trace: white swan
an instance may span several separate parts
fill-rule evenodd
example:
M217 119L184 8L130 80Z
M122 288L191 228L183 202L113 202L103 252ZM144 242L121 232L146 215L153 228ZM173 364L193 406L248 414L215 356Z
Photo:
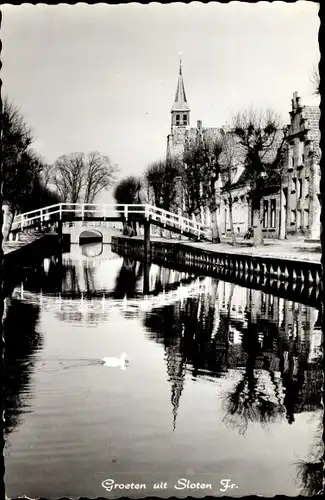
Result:
M113 357L105 357L101 358L100 362L106 366L115 367L121 366L120 367L125 370L128 363L127 355L123 352L120 357L121 358Z

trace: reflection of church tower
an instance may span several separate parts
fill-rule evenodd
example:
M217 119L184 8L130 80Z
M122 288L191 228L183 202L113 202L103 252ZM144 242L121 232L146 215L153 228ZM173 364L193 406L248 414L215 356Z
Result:
M190 122L190 109L188 105L185 90L182 72L182 64L180 60L179 74L175 98L171 111L171 133L168 137L167 142L167 157L175 156L179 157L183 155L186 136L186 132L189 128Z
M175 430L176 424L176 420L179 408L180 399L184 386L185 380L186 366L186 362L182 357L180 351L180 346L181 338L174 340L173 345L166 346L165 350L166 354L167 362L167 367L168 379L171 383L171 400L173 408L172 412L173 414L173 430Z

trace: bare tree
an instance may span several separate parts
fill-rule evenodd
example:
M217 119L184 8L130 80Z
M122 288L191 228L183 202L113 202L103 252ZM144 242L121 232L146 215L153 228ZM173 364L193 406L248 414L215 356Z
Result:
M85 195L84 199L85 203L93 203L97 196L101 191L105 190L113 185L115 180L115 175L117 171L117 166L112 163L109 157L101 155L97 151L91 152L87 155L85 183Z
M147 188L147 193L148 201L152 201L154 205L159 207L161 203L161 196L163 183L164 165L164 161L160 160L150 164L147 168L144 174L144 182Z
M184 154L184 164L182 177L186 210L188 215L198 215L202 209L209 208L212 220L212 238L214 243L220 243L220 237L217 217L218 201L219 196L218 189L218 183L220 168L219 159L222 149L222 143L219 136L212 139L206 138L186 147Z
M35 187L38 181L42 167L42 161L38 154L30 148L33 141L33 134L31 129L25 122L18 107L6 98L4 98L1 114L1 138L2 142L1 187L4 202L9 206L9 219L4 236L6 240L9 234L15 213L22 210L31 205L36 201Z
M254 246L263 244L261 213L261 201L266 189L272 184L274 186L280 183L280 176L284 161L284 152L285 136L286 129L282 127L279 116L271 110L264 112L251 109L247 111L239 112L233 119L234 131L244 149L245 164L247 175L247 181L250 185L250 193L253 222Z
M179 160L171 157L166 160L160 160L150 164L145 172L144 177L146 183L150 190L152 190L154 203L157 207L170 211L178 204L177 195L177 185L175 181L180 175L180 170L181 168Z
M52 181L58 192L62 201L69 203L76 203L84 201L86 203L93 203L100 192L113 185L114 181L114 175L117 170L117 166L113 165L111 161L107 156L103 156L97 152L92 152L87 155L83 153L74 153L60 156L53 165Z
M85 182L86 168L84 160L84 155L81 153L72 153L68 155L62 155L54 162L53 177L53 182L62 200L67 203L77 203L81 201L82 197L82 193Z
M4 200L10 207L10 209L16 209L17 199L21 189L26 190L33 180L34 174L32 166L27 163L28 150L33 140L33 135L31 129L24 121L18 107L5 98L3 104L1 115L1 151L2 155L1 170L1 187Z
M141 179L133 176L129 176L119 182L115 188L114 195L117 204L141 204L141 196L142 184ZM124 232L129 233L127 221L123 220L124 228ZM132 221L131 226L136 235L136 225L135 221Z
M47 164L49 163L42 162L42 169L40 174L40 178L44 187L48 189L51 184L53 179L53 170L54 166L51 164Z
M313 92L314 95L320 95L320 76L318 68L315 66L314 65L311 78L311 82L313 86L314 89Z
M220 175L222 182L221 194L223 195L228 207L229 219L232 243L236 245L236 239L233 220L233 202L234 204L233 187L234 182L237 172L237 166L240 162L242 158L242 148L237 138L233 132L222 128L221 131L222 151L220 155Z

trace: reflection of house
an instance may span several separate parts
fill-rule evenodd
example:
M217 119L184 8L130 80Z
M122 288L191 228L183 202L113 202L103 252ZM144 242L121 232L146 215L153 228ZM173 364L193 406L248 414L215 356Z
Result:
M281 237L303 235L313 239L320 239L320 204L319 200L320 186L320 168L319 164L320 156L320 131L319 127L320 109L316 106L303 106L299 97L295 91L292 101L292 109L290 113L290 123L287 134L287 146L285 160L285 166L282 178Z
M265 394L271 397L274 391L280 405L285 406L286 416L290 423L294 422L295 414L304 411L310 411L319 407L321 371L319 364L321 353L319 346L322 337L318 334L321 320L317 309L265 293L259 290L249 289L227 282L213 280L207 289L170 306L165 307L161 314L151 315L146 319L146 328L154 333L157 342L163 342L165 346L168 375L172 391L173 418L175 423L184 384L186 369L191 371L193 377L205 376L222 377L231 369L239 370L244 369L253 374Z

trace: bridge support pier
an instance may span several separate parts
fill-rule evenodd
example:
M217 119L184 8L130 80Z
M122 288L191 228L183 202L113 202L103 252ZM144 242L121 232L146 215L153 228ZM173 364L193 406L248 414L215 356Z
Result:
M143 295L147 295L149 292L149 281L150 269L150 265L146 260L144 263L143 286Z
M145 220L144 223L144 259L145 267L148 262L149 262L150 258L150 222L149 220Z
M59 220L58 223L58 235L59 245L62 246L63 240L62 224L62 220Z

